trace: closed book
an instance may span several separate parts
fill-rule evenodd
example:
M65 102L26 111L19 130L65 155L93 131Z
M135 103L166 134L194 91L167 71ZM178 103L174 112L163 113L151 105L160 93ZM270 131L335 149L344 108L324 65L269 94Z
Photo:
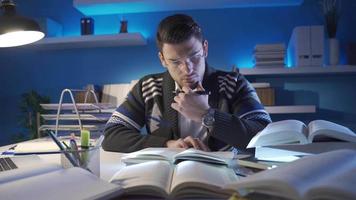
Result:
M283 51L285 49L285 45L282 43L278 43L276 44L259 44L255 45L255 50L258 51Z

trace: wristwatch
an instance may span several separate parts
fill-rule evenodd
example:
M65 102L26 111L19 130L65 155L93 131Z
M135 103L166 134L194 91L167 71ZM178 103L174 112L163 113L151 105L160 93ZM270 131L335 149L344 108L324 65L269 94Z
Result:
M208 112L207 113L203 115L202 120L202 125L208 129L210 131L212 130L215 120L214 114L215 116L215 110L213 108L209 108Z

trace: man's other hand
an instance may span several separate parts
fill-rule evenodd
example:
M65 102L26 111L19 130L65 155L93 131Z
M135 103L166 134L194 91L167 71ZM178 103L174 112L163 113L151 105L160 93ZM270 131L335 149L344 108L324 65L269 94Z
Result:
M169 148L186 148L184 149L192 148L205 151L210 151L210 149L198 138L194 138L190 136L187 137L183 139L181 138L177 140L170 140L166 142L166 146Z

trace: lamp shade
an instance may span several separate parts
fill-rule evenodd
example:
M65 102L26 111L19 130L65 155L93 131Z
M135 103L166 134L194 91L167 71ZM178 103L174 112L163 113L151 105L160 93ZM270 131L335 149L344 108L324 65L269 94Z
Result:
M44 37L44 33L40 29L38 23L31 19L20 16L15 14L15 5L10 1L2 1L1 7L4 11L3 16L0 16L0 47L11 47L23 45L27 44L32 43L41 39Z

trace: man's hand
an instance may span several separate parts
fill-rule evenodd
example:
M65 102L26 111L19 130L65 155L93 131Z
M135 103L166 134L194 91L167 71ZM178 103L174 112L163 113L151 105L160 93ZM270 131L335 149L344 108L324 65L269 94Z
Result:
M207 112L210 107L208 103L208 95L201 95L195 94L193 90L187 87L183 87L182 89L185 93L179 93L176 97L175 95L174 100L175 102L171 104L171 107L180 113L185 117L194 121L197 122L201 123L202 117L203 115L207 113ZM197 90L204 91L204 89L201 85L200 82L197 87Z
M166 146L169 148L185 148L185 149L189 148L193 147L192 148L205 151L210 151L210 150L200 139L191 137L192 136L189 136L183 139L181 138L177 140L170 140L166 142Z

